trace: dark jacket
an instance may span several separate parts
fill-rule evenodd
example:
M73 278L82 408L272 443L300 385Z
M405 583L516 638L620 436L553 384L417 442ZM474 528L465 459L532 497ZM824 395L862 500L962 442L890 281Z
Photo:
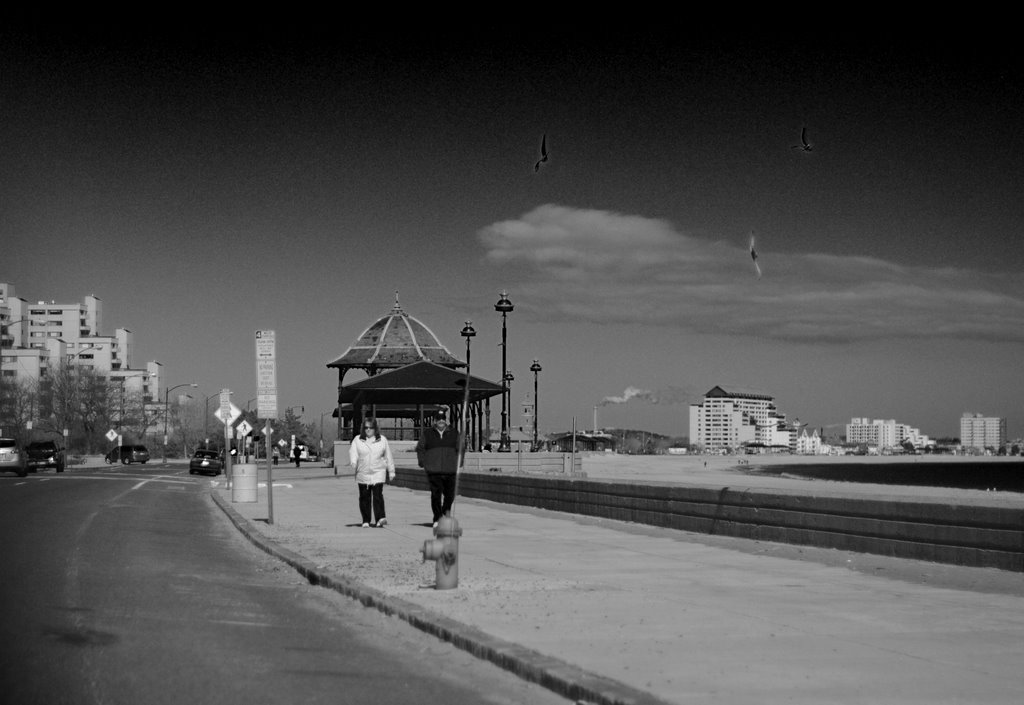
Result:
M447 427L443 436L433 426L423 431L416 448L418 465L426 470L427 474L453 474L457 473L459 435L457 431Z

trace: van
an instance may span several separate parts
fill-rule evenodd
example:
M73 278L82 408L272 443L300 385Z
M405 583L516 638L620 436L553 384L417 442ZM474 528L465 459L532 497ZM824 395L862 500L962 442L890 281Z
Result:
M105 455L105 461L109 464L120 462L126 465L135 462L144 464L151 458L148 449L143 445L123 445L114 448Z

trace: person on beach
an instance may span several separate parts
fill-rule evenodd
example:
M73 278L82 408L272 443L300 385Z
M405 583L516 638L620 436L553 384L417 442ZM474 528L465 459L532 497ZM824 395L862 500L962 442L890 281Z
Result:
M432 523L435 528L439 519L450 512L455 496L459 441L459 433L448 426L447 413L442 409L436 416L433 426L424 430L417 444L417 455L418 465L426 471L431 497Z
M383 491L384 483L395 479L395 467L393 457L387 439L380 434L376 419L368 417L363 420L362 432L352 440L349 452L350 465L354 468L359 495L359 508L361 515L363 529L372 526L382 527L387 524Z

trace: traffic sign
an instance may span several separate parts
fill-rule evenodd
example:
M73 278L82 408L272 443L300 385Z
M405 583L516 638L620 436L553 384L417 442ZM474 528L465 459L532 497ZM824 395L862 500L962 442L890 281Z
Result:
M118 436L117 432L111 428L105 435L108 440L112 442L116 440Z
M252 430L252 426L244 419L236 428L241 437L249 434Z
M227 425L231 425L240 417L242 412L239 408L229 401L226 416L224 407L219 408L215 413L215 416L223 423Z

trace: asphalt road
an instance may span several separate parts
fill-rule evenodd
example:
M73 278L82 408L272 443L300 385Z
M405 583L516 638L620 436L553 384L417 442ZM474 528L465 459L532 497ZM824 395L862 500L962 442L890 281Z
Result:
M0 583L0 690L6 703L283 703L487 703L566 703L563 699L333 591L308 585L295 571L258 550L240 536L211 501L204 479L189 477L186 466L149 466L74 468L59 476L50 471L23 478L0 476L0 521L3 579Z

